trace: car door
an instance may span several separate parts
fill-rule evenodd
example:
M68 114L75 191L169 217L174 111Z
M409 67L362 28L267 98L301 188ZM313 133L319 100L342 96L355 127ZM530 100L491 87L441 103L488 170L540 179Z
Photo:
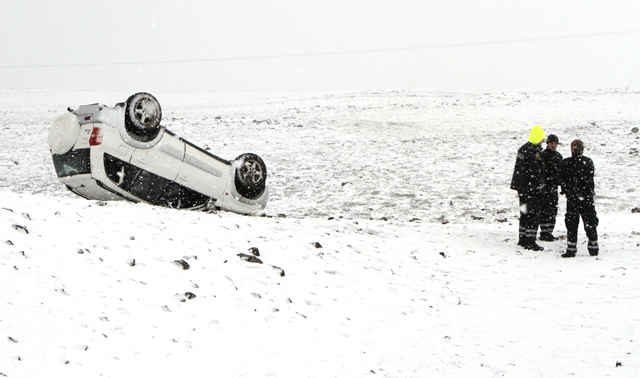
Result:
M144 149L138 148L133 152L130 163L144 170L169 180L174 181L182 165L185 154L185 146L183 142L176 137L165 132L160 142L152 148Z
M207 153L185 142L185 157L175 181L182 185L216 199L221 198L228 181L230 166Z

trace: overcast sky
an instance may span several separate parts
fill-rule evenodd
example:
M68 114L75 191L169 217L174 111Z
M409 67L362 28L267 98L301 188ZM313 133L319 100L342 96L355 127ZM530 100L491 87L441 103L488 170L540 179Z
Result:
M592 90L610 88L640 90L640 72L634 72L640 62L640 1L564 0L440 0L326 0L316 1L294 0L210 0L172 1L7 0L0 13L0 90L11 88L170 92L219 91L343 91L377 89L416 89L482 91L527 91ZM592 35L587 37L564 38L577 35Z

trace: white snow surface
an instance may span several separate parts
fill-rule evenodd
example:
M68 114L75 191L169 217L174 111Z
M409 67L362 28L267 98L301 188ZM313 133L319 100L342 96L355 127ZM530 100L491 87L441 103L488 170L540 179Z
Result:
M247 151L257 153L267 162L270 202L261 216L181 211L142 204L88 201L69 192L56 179L47 145L47 133L54 119L69 107L98 102L113 106L132 93L24 91L0 90L0 377L639 377L640 373L640 217L640 153L640 93L614 91L538 93L448 93L421 91L377 91L346 93L244 93L155 94L163 108L163 124L179 135L229 160ZM557 242L543 243L544 252L531 252L517 247L517 194L508 188L517 151L535 124L560 137L559 151L567 158L569 141L580 138L595 165L601 255L589 256L583 229L579 230L578 256L572 260L559 258L566 248L563 196L556 225ZM252 255L250 248L258 248L262 264L240 259L239 254Z

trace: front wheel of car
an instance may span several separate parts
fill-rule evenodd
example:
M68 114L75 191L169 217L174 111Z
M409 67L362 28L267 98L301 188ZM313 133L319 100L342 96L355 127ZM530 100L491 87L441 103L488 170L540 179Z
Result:
M237 192L244 197L252 200L260 197L264 192L266 187L267 169L265 163L258 155L250 153L242 154L236 159L235 184Z
M152 94L141 92L130 96L126 102L125 111L125 127L129 135L136 140L144 142L154 139L158 134L160 130L160 124L162 116L162 111L158 100Z

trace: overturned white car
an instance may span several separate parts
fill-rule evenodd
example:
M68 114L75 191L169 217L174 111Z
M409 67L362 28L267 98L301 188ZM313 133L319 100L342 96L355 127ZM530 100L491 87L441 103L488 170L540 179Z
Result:
M266 165L260 157L251 153L242 154L233 161L228 161L198 147L161 126L162 110L156 98L146 92L132 95L125 103L119 103L112 107L100 104L84 105L61 116L53 124L49 133L48 141L58 179L70 190L86 199L103 200L125 200L175 208L192 209L218 209L252 215L265 208L268 200L267 175Z

